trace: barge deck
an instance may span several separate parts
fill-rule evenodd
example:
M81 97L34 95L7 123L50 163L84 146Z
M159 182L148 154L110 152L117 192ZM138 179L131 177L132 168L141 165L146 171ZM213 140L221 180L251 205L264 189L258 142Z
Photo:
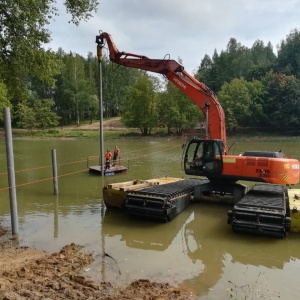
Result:
M113 183L108 185L103 188L103 197L106 207L111 208L115 208L124 209L125 199L126 201L126 195L130 192L136 190L140 190L147 187L167 184L178 181L182 180L181 178L165 177L150 179L146 180L142 180L138 179L124 182L117 183Z
M183 211L192 201L200 202L205 201L211 201L215 202L212 197L206 197L209 184L208 179L186 179L167 177L145 180L137 180L111 184L103 188L103 196L106 207L122 209L130 215L138 217L149 218L164 221L170 221ZM230 224L234 232L272 236L281 238L286 236L288 232L300 232L300 189L288 189L282 185L260 184L256 184L253 188L248 191L242 196L244 191L242 186L238 195L242 197L237 201L228 201L224 202L232 207L228 212L227 223Z

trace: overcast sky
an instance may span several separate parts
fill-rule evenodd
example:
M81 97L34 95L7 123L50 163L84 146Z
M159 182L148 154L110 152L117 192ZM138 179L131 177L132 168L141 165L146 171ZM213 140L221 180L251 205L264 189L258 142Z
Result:
M205 54L212 56L215 49L219 53L226 48L230 38L234 38L241 44L250 48L257 39L262 40L265 45L270 41L276 54L276 46L295 28L300 28L300 0L187 0L183 1L177 0L99 0L100 4L97 14L87 22L81 22L78 27L67 22L71 19L61 6L60 16L51 24L50 29L52 33L52 42L45 47L55 51L60 47L66 52L72 51L86 57L89 52L96 54L95 36L99 34L99 30L111 33L118 50L148 56L149 58L162 59L168 53L175 61L180 58L185 69L192 74L197 70Z

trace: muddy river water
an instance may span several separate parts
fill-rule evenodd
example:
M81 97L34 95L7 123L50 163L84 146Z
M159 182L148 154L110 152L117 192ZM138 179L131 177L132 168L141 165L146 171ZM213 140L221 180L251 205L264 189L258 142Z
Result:
M60 250L64 245L72 243L83 245L87 252L92 252L95 259L94 264L84 271L84 275L98 282L110 281L117 286L126 285L136 279L142 278L184 286L194 291L199 299L299 299L300 289L299 281L300 265L300 234L291 233L284 239L244 235L233 233L227 222L228 206L204 203L192 204L173 220L167 224L133 219L121 212L105 208L102 198L102 187L110 183L139 179L148 179L166 176L187 178L181 167L182 152L181 146L186 140L154 138L142 140L138 139L114 140L105 141L105 148L112 148L117 144L121 150L121 164L129 168L128 172L119 175L102 177L89 174L86 166L98 164L99 140L13 140L16 176L19 234L18 244L52 252ZM288 155L300 158L299 142L280 141L272 142L261 142L241 141L235 145L234 154L247 150L274 151L281 150ZM0 148L0 225L10 228L10 211L6 161L5 143L1 139ZM59 179L58 186L59 194L55 197L52 179L51 149L56 149ZM250 186L254 183L245 183Z

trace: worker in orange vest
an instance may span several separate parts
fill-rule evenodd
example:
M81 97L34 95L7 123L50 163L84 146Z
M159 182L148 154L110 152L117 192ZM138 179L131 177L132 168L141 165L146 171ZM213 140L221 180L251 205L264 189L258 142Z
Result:
M115 146L113 158L113 165L115 165L120 153L120 148L119 150L118 146Z
M107 150L105 156L106 163L105 164L105 170L108 170L110 167L110 163L112 155L111 151L108 149Z

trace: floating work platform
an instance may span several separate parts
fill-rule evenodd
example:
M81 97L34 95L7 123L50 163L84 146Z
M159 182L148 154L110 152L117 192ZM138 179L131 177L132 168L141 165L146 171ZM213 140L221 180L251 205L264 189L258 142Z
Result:
M128 169L128 168L123 166L115 165L116 166L111 166L109 169L105 170L104 171L104 176L112 176L116 174L117 173L122 173L127 171ZM89 172L92 173L100 175L103 175L102 172L102 167L100 166L89 166Z
M103 188L103 196L106 207L111 208L118 208L123 209L125 204L126 196L129 192L136 190L140 190L146 187L153 186L162 185L182 180L181 178L164 177L158 178L146 180L138 180L140 179L135 180L118 183L109 184Z
M166 221L170 221L184 210L191 202L203 202L224 203L232 207L228 212L227 223L231 225L234 232L272 236L281 238L286 236L287 232L300 232L300 189L288 189L282 185L262 184L258 184L248 191L242 186L238 186L234 194L232 188L229 189L229 201L222 201L222 197L212 191L217 191L218 185L211 186L209 180L205 179L185 179L164 177L155 179L143 180L137 180L111 184L103 188L103 196L106 207L112 207L121 209L130 215Z
M234 232L238 232L271 236L278 237L285 237L286 233L290 230L291 222L288 203L288 196L286 188L280 185L270 184L258 184L251 188L243 198L234 205L233 209L228 211L228 224L231 225Z

